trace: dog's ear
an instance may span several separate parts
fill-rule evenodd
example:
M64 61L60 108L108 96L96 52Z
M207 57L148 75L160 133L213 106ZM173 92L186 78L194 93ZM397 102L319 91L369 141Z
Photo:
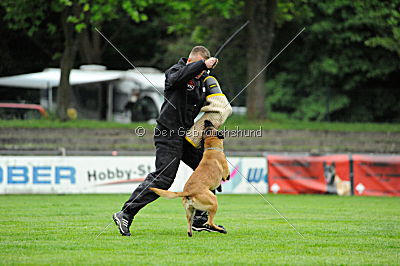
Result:
M207 120L204 121L204 126L205 128L210 127L214 127L211 121Z
M224 139L224 136L222 132L220 131L218 131L217 136L219 139Z

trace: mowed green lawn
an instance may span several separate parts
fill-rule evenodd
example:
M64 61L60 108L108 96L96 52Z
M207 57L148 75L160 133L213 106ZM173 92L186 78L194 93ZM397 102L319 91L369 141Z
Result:
M215 221L225 226L229 233L225 235L205 232L197 233L191 238L187 237L184 210L179 199L172 200L160 199L144 208L132 225L133 237L124 237L120 236L114 223L110 224L112 212L117 211L128 195L15 195L11 196L0 196L0 264L200 264L350 264L400 264L400 198L362 197L347 197L307 195L302 196L272 195L265 196L304 234L305 240L300 236L258 195L219 195L219 210ZM95 236L104 230L100 237Z

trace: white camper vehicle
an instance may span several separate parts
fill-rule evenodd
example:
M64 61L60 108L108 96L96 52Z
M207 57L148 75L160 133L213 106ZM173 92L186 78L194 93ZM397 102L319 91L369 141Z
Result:
M127 123L133 121L152 121L157 118L163 101L164 84L165 78L164 74L155 68L137 68L146 76L144 77L136 70L118 71L120 70L106 70L104 66L90 65L86 65L71 71L70 80L73 93L73 106L77 109L79 118L86 119L106 120ZM60 76L60 69L54 68L48 68L41 72L0 78L0 102L11 102L39 104L51 112L55 111L56 107L56 95L59 84Z

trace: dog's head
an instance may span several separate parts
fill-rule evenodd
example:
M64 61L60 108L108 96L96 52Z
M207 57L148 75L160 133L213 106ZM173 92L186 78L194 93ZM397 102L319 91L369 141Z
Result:
M332 162L331 164L324 162L323 161L324 175L325 179L328 184L332 184L334 181L336 174L336 167L335 162Z
M205 145L207 145L210 147L222 146L223 141L224 137L223 133L215 128L211 121L207 120L205 120L204 125L203 137Z
M323 161L324 173L325 178L328 182L335 177L336 173L336 166L335 162L332 162L331 164L324 162Z
M203 138L206 139L212 137L216 137L220 139L224 139L224 137L221 131L218 131L212 123L211 121L207 120L205 120L204 123L204 131Z

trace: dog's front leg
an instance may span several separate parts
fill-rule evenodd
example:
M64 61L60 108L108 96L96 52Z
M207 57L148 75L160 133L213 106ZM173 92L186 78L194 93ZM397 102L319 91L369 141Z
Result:
M216 201L212 206L210 206L208 210L208 215L209 213L207 224L212 227L218 230L219 231L225 231L224 228L222 228L218 226L214 223L214 218L216 214L218 205Z
M222 163L223 171L222 170L223 175L222 180L225 181L230 179L230 172L228 164L226 158L225 158Z

